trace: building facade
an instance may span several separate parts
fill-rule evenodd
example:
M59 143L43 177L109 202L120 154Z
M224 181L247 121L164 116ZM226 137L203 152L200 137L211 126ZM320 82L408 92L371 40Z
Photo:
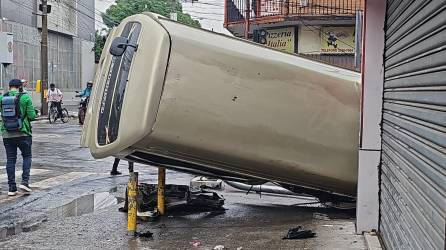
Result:
M446 70L446 2L442 0L423 1L367 0L365 8L365 23L364 54L361 140L359 158L357 225L358 232L376 230L379 234L386 249L445 249L446 227Z
M226 0L225 5L225 27L236 36L243 37L276 49L320 60L340 66L356 70L360 70L360 53L361 27L363 4L363 0L291 0L287 1L277 0Z
M94 0L80 0L76 1L64 0L48 0L48 4L51 5L51 11L48 15L48 27L49 31L48 40L49 45L48 52L48 83L54 83L70 97L77 90L83 87L86 81L93 79L95 67L93 51L95 27L94 10ZM40 103L39 94L32 91L36 85L36 81L40 79L41 68L40 61L41 19L39 8L40 0L0 0L1 32L12 34L13 38L13 64L2 65L1 80L2 86L6 87L9 79L18 78L29 80L28 90L38 107Z

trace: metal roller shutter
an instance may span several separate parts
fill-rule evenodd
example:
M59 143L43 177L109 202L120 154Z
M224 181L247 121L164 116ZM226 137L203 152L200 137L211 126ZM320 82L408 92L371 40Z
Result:
M392 249L445 249L446 187L446 0L421 1L411 0L387 0L384 61L385 61L382 132L382 154L380 180L380 233L387 248Z

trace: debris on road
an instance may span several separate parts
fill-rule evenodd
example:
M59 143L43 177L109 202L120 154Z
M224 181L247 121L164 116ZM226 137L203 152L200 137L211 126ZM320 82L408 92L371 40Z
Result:
M313 233L312 230L303 230L301 226L297 226L299 227L289 229L289 230L286 236L281 239L301 239L312 238L316 236L316 233Z
M201 246L201 242L196 240L193 241L189 243L192 245L192 246L197 247Z
M205 188L206 189L221 190L223 186L222 183L223 183L221 179L210 178L202 176L198 176L193 178L192 178L190 182L190 188L193 189L201 189Z
M213 208L217 209L222 207L224 204L224 199L216 193L203 190L199 191L190 193L190 198L188 202L189 205L195 207L206 207Z
M151 238L153 235L153 233L149 231L145 231L147 232L135 232L135 237L146 238Z
M328 216L327 214L319 213L313 213L313 218L315 219L328 221L331 220Z
M224 198L214 192L205 190L203 189L191 191L188 185L175 185L166 185L165 189L166 207L168 212L179 211L183 213L187 212L191 213L198 212L209 212L219 210L225 210L221 207L224 205ZM156 184L150 184L142 183L138 185L138 193L137 197L138 205L138 216L153 217L153 212L155 212L157 207L157 195L158 189ZM126 213L128 204L127 194L127 190L126 193L126 197L124 207L119 210Z
M222 245L218 245L214 247L214 250L222 250L226 248Z

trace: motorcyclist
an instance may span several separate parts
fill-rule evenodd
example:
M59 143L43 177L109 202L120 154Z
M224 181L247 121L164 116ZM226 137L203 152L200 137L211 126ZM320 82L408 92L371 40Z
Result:
M87 87L77 95L75 96L78 97L85 97L89 98L91 94L93 85L93 82L92 81L88 81L87 83Z
M82 91L78 94L77 93L76 97L81 97L86 99L84 100L81 99L81 103L80 103L78 116L79 120L79 124L81 124L81 126L84 122L87 105L88 105L90 96L92 91L93 83L94 82L91 81L87 82L87 87Z

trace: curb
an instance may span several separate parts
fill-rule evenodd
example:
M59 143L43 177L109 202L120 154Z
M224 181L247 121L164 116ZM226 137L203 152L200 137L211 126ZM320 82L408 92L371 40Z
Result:
M367 249L372 250L382 250L381 244L378 237L376 233L372 232L373 233L364 233L364 237L366 242Z

